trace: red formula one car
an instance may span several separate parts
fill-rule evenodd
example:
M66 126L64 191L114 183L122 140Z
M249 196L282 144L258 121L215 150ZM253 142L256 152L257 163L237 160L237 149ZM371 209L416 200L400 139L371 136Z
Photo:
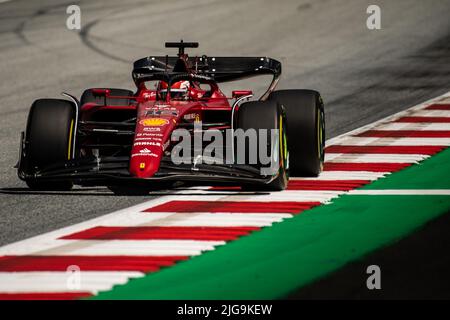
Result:
M64 92L65 99L38 99L31 105L26 130L22 132L18 175L31 189L50 190L68 190L75 184L86 186L103 185L118 193L139 191L165 187L175 184L239 185L245 188L263 190L283 190L290 176L316 176L321 172L324 156L324 107L319 93L311 90L274 90L281 74L281 63L268 57L188 57L184 48L197 48L199 43L180 42L166 43L166 47L179 48L178 56L151 56L135 61L132 76L137 88L136 92L123 89L86 89L80 100ZM232 97L227 97L218 87L218 83L267 74L274 76L268 90L257 100L251 102L252 92L248 90L233 91Z

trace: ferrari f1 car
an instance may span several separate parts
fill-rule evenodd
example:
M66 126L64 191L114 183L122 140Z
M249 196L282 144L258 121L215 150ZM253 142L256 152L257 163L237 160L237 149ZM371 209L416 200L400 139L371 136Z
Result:
M64 92L65 99L37 99L31 106L25 131L21 135L18 175L31 189L46 190L70 190L74 184L85 186L103 185L117 192L156 189L178 184L235 185L248 189L269 190L284 190L290 176L316 176L321 172L324 158L325 125L324 108L320 93L310 90L274 90L281 76L281 62L265 57L233 57L187 56L185 48L198 48L198 42L167 42L165 47L178 48L178 56L151 56L136 60L131 74L137 88L135 92L126 89L96 88L85 90L80 99ZM236 90L228 98L219 88L219 83L247 78L261 75L273 75L272 80L266 92L257 100L250 101L253 95L251 90ZM188 144L189 135L203 134L203 139ZM269 167L273 170L262 170Z

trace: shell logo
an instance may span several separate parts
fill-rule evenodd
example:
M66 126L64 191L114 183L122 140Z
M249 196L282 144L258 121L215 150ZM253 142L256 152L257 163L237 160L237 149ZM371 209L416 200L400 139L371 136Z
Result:
M162 126L168 124L169 122L168 120L161 118L148 118L140 121L140 124L144 126Z

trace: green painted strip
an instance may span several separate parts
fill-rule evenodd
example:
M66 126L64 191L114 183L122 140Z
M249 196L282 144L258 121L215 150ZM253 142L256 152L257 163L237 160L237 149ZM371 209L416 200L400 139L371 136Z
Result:
M450 189L450 149L446 149L446 150L420 163L405 169L397 173L388 176L388 178L378 180L364 187L363 189Z
M450 206L450 196L355 196L345 195L333 201L332 204L311 209L295 217L207 253L140 279L131 280L128 284L117 287L94 298L99 299L271 299L285 296L297 288L307 284L378 248L404 237L428 221L449 210ZM450 148L431 159L377 181L366 188L391 189L411 188L418 189L444 189L449 187Z

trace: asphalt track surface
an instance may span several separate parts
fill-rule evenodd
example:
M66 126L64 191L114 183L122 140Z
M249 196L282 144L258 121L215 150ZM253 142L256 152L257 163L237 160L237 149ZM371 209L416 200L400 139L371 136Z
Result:
M326 103L327 121L327 138L349 131L448 91L450 80L450 0L336 1L327 0L305 1L209 1L37 1L11 0L0 5L0 246L9 243L89 219L148 200L150 197L117 197L104 188L77 189L66 193L44 193L32 192L19 180L13 167L17 161L19 133L24 128L29 107L35 99L43 97L58 97L62 90L80 96L85 87L120 87L134 89L130 74L132 61L151 54L164 55L163 41L174 41L182 38L188 41L200 41L200 47L191 53L226 56L270 56L283 62L283 73L279 88L310 88L320 90ZM79 4L82 11L82 31L69 31L65 25L67 15L65 11L68 4ZM382 9L382 30L370 31L366 28L366 9L369 4L379 4ZM250 88L260 92L265 81L241 82L236 88Z

